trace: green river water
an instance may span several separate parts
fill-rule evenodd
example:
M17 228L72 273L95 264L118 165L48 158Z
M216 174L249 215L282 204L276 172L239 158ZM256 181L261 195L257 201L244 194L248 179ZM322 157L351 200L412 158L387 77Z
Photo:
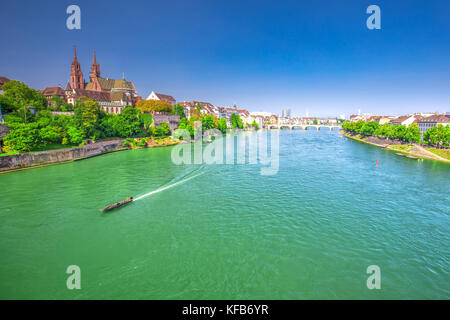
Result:
M450 299L450 214L449 209L450 165L426 160L421 162L396 156L394 152L339 137L339 132L283 130L279 133L279 172L274 175L260 175L261 164L231 165L174 165L171 160L172 147L123 151L75 162L1 174L0 227L0 299L337 299ZM81 270L81 290L68 290L66 269L69 265L78 265ZM368 265L378 265L381 270L381 290L369 290L366 285ZM110 213L101 213L98 209L129 196L144 196L138 200Z

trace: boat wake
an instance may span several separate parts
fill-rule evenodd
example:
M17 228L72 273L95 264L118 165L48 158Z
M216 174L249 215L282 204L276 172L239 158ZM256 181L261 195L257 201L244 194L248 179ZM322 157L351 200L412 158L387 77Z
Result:
M202 172L192 176L173 183L166 186L161 187L155 190L138 197L133 200L136 201L137 201L152 195L163 191L181 184L186 182L196 177L203 175L206 172Z

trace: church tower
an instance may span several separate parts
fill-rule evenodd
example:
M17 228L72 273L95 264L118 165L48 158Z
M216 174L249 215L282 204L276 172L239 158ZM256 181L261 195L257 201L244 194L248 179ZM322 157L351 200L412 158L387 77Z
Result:
M91 82L94 82L93 78L99 78L100 76L100 66L101 65L97 64L96 59L95 49L94 48L93 57L93 62L91 68L90 74L90 78Z
M76 46L74 46L74 57L73 61L71 65L71 73L70 77L71 87L74 89L84 89L84 84L83 75L80 64L77 59L76 50Z

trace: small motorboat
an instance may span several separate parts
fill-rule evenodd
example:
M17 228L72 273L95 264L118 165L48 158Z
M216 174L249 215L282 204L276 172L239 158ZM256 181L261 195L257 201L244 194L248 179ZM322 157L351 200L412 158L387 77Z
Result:
M396 153L396 155L404 157L406 156L406 154L400 153Z
M113 204L106 207L102 209L99 210L101 211L109 211L114 209L125 205L133 201L133 197L128 197L127 199Z
M412 159L419 159L419 158L411 155L407 155L406 157Z

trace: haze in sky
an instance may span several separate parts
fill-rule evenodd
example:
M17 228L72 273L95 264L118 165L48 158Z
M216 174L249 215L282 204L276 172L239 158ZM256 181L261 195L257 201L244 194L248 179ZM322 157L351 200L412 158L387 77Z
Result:
M193 100L208 101L218 106L230 106L234 104L252 111L268 111L279 114L282 108L290 108L295 116L305 115L306 110L313 116L335 116L344 113L348 116L358 111L379 114L400 114L421 111L450 112L450 0L436 1L322 1L246 1L242 0L160 1L64 1L32 1L16 0L2 3L0 13L2 46L0 52L0 76L23 81L31 87L39 89L60 84L64 89L68 81L74 43L87 82L94 48L101 68L102 77L119 78L124 74L126 79L134 82L140 95L145 99L152 90L174 96L177 101ZM66 26L67 8L71 3L81 7L81 30L68 30ZM381 30L369 30L366 26L367 6L377 4L381 9Z

